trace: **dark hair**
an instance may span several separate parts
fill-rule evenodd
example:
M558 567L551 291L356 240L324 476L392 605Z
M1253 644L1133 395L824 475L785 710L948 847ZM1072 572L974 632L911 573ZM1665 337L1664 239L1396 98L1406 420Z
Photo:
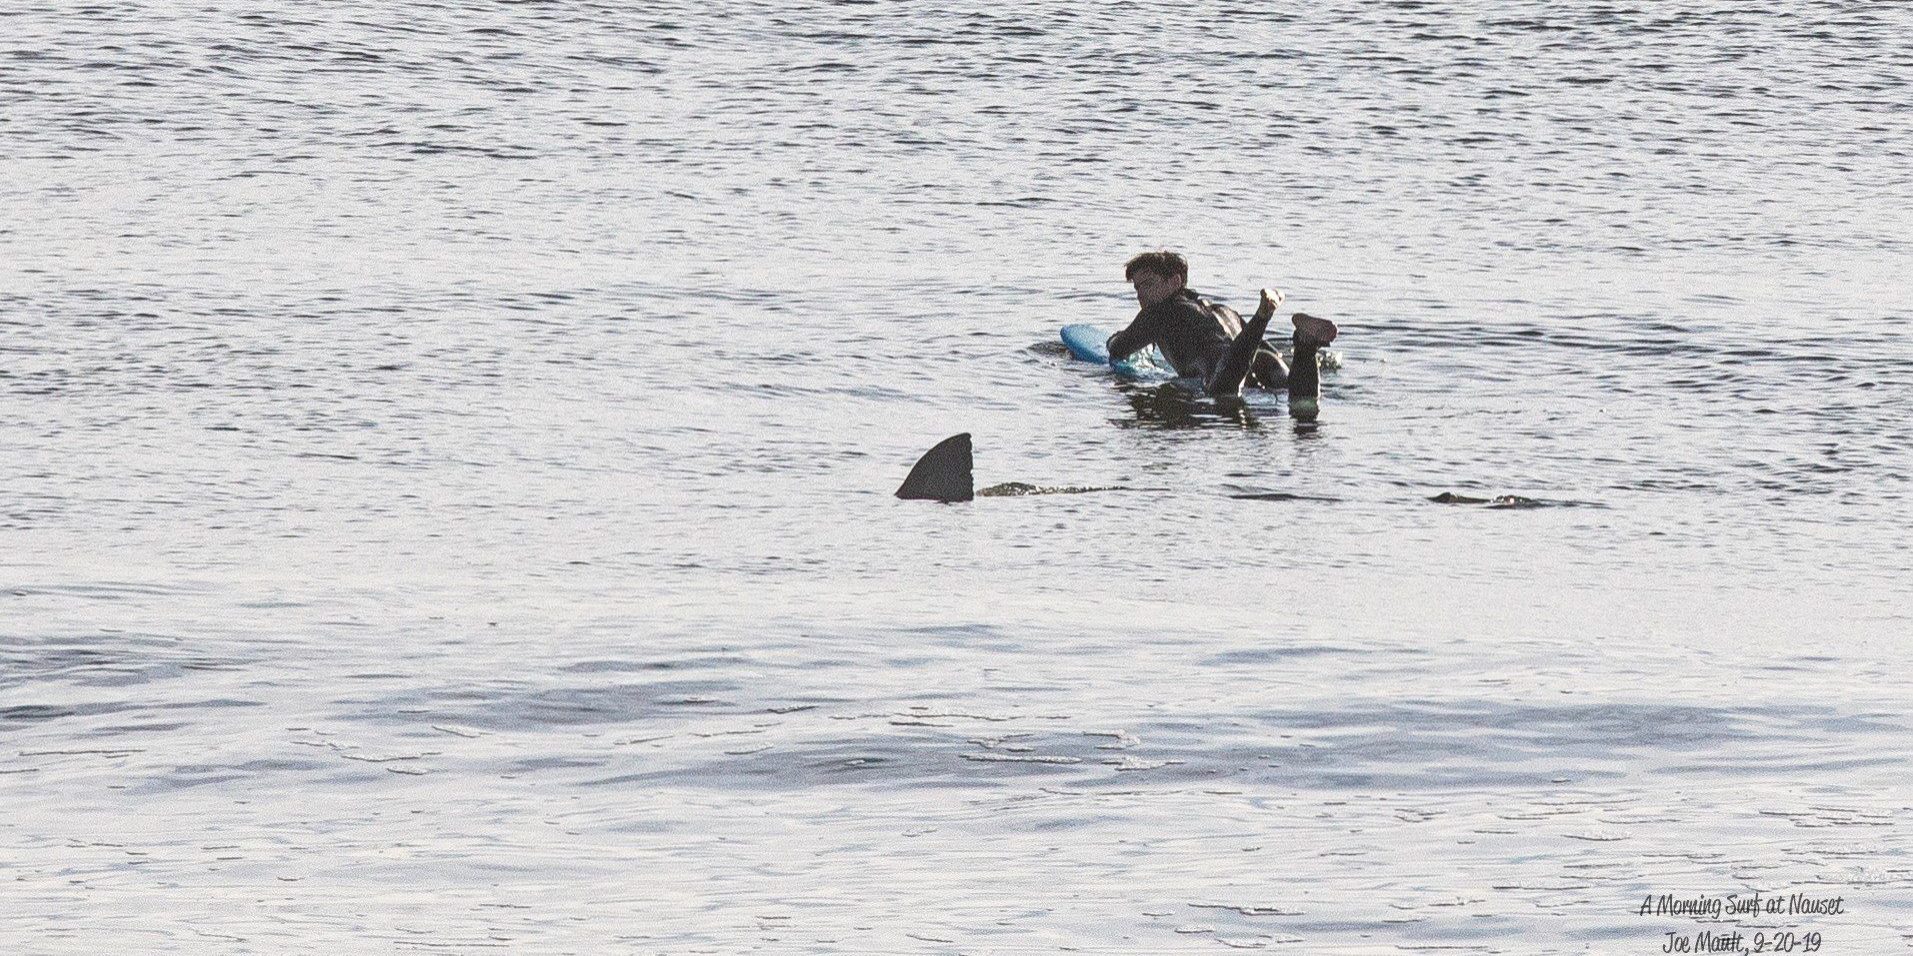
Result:
M1186 285L1188 270L1187 261L1177 253L1166 250L1142 253L1131 258L1125 265L1125 280L1133 280L1137 273L1145 271L1167 278L1174 278Z

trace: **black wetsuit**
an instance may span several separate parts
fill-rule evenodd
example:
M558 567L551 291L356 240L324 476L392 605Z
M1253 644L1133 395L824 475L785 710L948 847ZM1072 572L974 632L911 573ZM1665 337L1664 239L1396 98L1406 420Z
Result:
M1109 339L1107 347L1112 359L1121 359L1152 345L1157 346L1179 375L1207 379L1221 363L1233 337L1196 293L1184 287L1165 300L1140 311L1130 325Z
M1129 326L1108 339L1107 348L1112 359L1120 359L1155 344L1180 376L1199 378L1211 394L1236 395L1249 371L1254 352L1261 348L1261 336L1268 320L1248 323L1247 328L1233 312L1224 317L1222 308L1207 302L1185 287L1166 300L1141 310ZM1279 358L1270 350L1270 357L1279 365ZM1237 344L1246 332L1250 336Z

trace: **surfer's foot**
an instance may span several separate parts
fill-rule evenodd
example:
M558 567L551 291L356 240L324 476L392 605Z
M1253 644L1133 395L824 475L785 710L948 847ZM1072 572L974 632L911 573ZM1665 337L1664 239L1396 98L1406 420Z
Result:
M1335 339L1338 330L1334 322L1296 312L1293 316L1295 352L1288 383L1290 415L1300 422L1313 422L1319 416L1320 402L1320 350Z
M1293 315L1292 320L1295 329L1294 336L1294 344L1299 348L1305 347L1318 348L1328 345L1335 339L1339 331L1334 322L1298 312Z
M1260 303L1254 317L1261 319L1271 319L1285 297L1281 291L1263 287L1260 291Z

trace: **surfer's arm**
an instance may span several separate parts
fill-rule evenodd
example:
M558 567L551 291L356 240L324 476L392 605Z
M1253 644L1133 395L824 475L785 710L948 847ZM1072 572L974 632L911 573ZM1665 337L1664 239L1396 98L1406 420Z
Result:
M1105 346L1112 362L1121 361L1132 354L1150 346L1155 341L1157 332L1154 322L1148 318L1151 310L1143 310L1129 326L1109 338Z

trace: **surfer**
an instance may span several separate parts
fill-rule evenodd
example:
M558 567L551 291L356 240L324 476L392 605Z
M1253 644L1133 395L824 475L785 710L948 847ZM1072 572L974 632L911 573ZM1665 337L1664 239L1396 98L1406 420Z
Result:
M1246 380L1268 388L1288 387L1291 415L1306 420L1315 418L1319 410L1319 350L1334 340L1338 330L1333 322L1301 313L1293 315L1294 362L1286 367L1277 353L1263 342L1263 336L1284 296L1279 291L1263 288L1257 312L1246 323L1229 308L1209 302L1187 288L1187 261L1177 253L1162 251L1138 254L1125 264L1125 275L1134 288L1141 309L1129 326L1108 339L1107 350L1112 360L1119 360L1155 344L1180 376L1200 379L1209 395L1219 398L1238 396Z

